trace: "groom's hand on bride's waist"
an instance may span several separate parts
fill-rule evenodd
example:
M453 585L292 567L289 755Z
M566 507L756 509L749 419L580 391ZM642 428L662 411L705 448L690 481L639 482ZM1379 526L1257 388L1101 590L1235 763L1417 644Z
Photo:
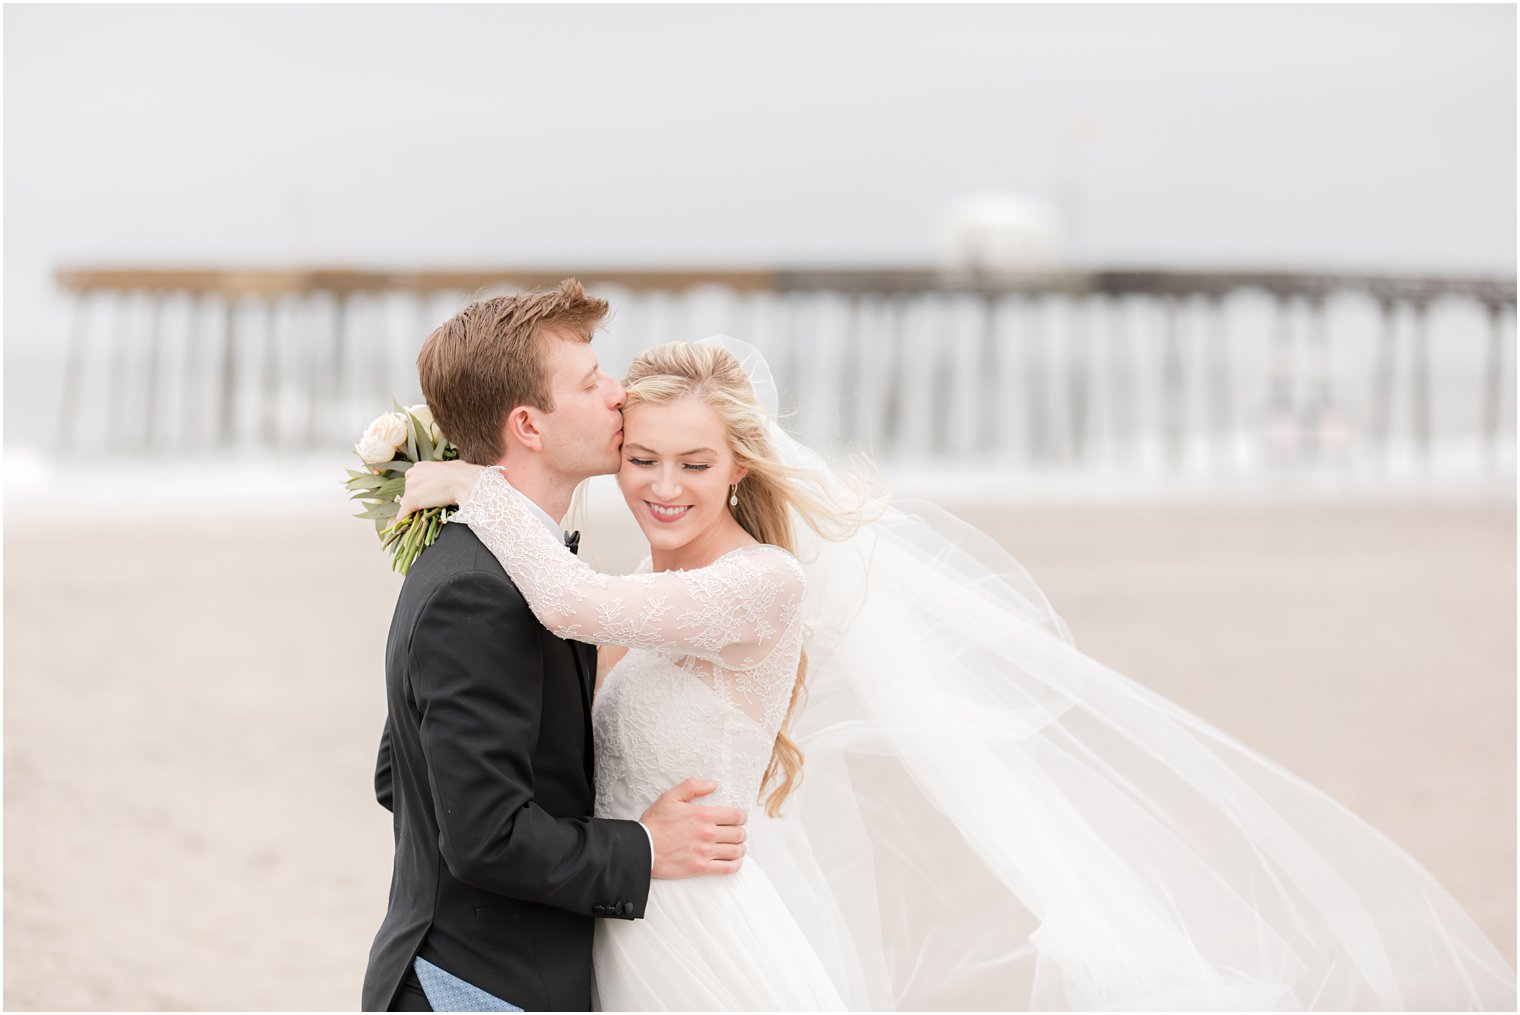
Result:
M705 780L688 779L663 794L645 811L640 821L649 832L653 851L652 878L677 879L716 874L732 874L740 868L744 854L746 811L736 808L693 804L692 800L716 791L717 783Z

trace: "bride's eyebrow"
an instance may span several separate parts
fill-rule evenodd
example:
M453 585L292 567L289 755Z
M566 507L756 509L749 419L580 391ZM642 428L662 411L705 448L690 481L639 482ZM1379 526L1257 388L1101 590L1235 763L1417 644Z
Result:
M674 457L687 457L705 453L708 454L716 454L716 452L709 448L704 447L680 453ZM634 443L624 444L624 450L636 450L651 454L659 454L655 450L639 444Z

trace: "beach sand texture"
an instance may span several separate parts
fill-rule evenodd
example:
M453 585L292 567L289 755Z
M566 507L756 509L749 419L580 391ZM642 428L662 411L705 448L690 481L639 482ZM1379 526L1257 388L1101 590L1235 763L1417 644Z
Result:
M373 753L383 720L382 649L400 579L389 572L369 526L307 507L268 515L87 519L10 514L5 531L5 1007L13 1009L352 1009L388 891L391 821L370 794ZM1515 954L1515 518L1513 506L1040 506L957 509L1008 547L1039 581L1085 651L1180 703L1320 786L1402 844L1453 893L1513 963ZM587 546L626 568L640 553L625 527L606 525L600 548L589 525Z

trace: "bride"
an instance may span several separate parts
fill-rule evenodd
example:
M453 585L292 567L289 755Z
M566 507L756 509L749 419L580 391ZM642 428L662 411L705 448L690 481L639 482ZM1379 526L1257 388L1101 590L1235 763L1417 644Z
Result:
M641 354L629 368L620 487L651 547L638 575L599 575L549 535L499 470L459 463L419 463L409 471L402 511L450 503L504 565L537 616L555 635L601 645L594 713L598 817L638 818L662 787L695 775L719 782L713 803L765 807L751 818L747 863L732 877L652 882L645 921L598 921L593 959L598 1005L605 1010L1042 1009L1515 1009L1515 975L1482 932L1425 870L1391 841L1306 782L1079 651L1028 575L990 539L929 505L886 507L834 472L775 424L775 388L761 356L742 342L669 343Z

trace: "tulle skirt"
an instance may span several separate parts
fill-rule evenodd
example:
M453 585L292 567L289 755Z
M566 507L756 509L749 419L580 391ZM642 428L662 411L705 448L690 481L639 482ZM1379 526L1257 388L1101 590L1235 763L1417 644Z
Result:
M811 945L757 861L750 856L735 874L652 883L644 920L598 922L594 947L594 981L598 1011L842 1011L846 1006Z

